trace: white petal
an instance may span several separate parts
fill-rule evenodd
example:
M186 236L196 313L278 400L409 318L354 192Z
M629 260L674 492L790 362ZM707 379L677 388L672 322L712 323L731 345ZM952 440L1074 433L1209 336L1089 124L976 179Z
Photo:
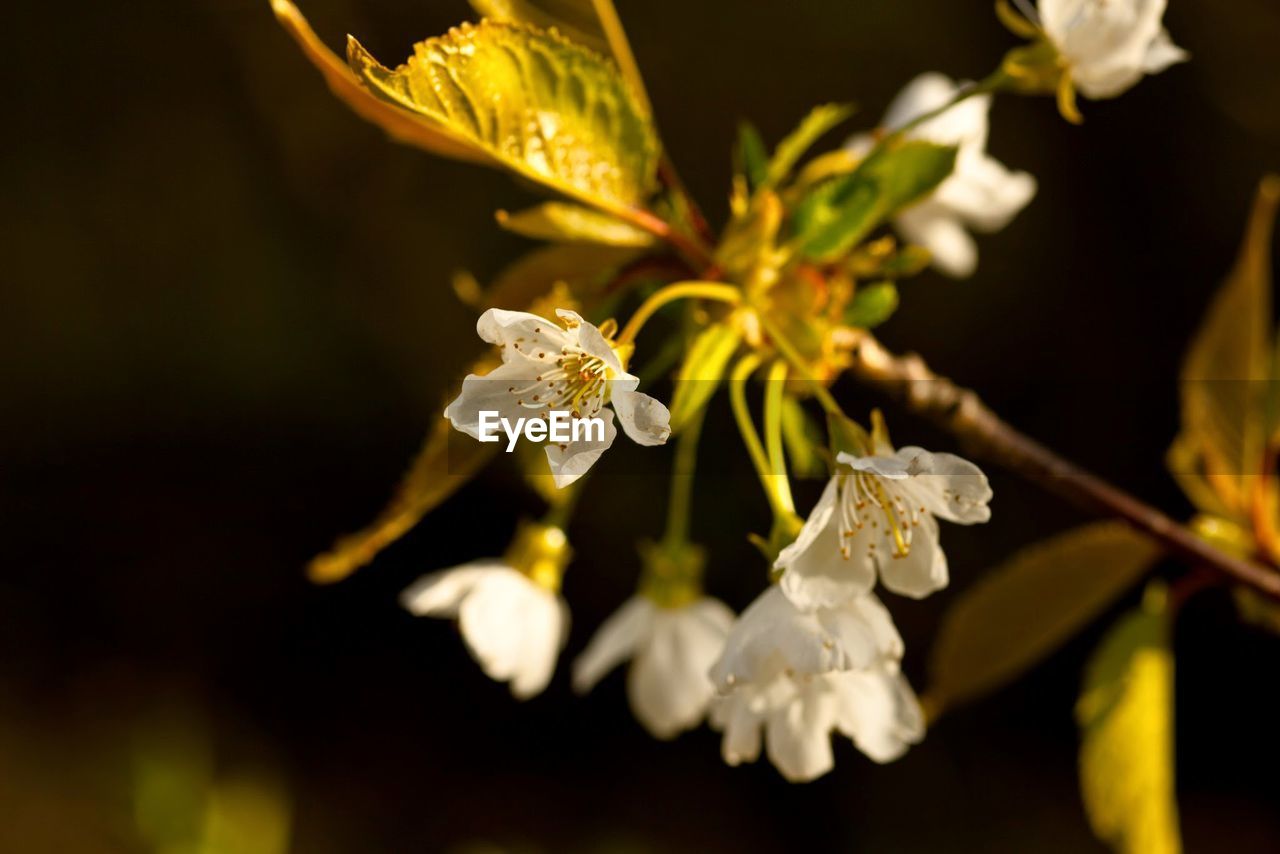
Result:
M834 695L822 690L811 689L801 693L795 701L770 714L766 725L766 745L768 756L784 777L793 782L804 782L812 780L830 771L834 763L829 733L834 725L836 703Z
M711 712L712 725L723 730L722 757L729 766L736 766L744 762L751 762L757 760L761 747L761 717L753 712L745 695L735 691L734 695L716 701Z
M869 594L853 599L842 608L824 609L816 612L820 623L836 641L846 656L843 669L863 669L876 666L886 660L900 658L902 654L902 642L888 612L874 595Z
M774 566L784 570L778 586L797 608L806 609L836 606L871 589L875 581L874 565L868 560L866 549L858 543L862 536L855 536L852 543L843 544L836 512L838 497L838 479L833 476L795 542L781 551ZM844 558L842 550L843 545L850 545L850 558Z
M879 763L892 761L902 755L909 745L918 743L924 735L924 720L917 698L904 677L891 667L870 671L854 671L836 674L826 677L838 696L837 727L868 757Z
M454 428L475 438L480 439L479 415L480 411L496 411L499 418L507 418L514 425L517 419L533 414L519 402L522 398L519 392L534 383L541 370L539 363L523 359L519 359L502 364L486 375L468 375L465 379L459 396L448 405L444 414L452 423ZM496 435L503 444L507 441L502 429L490 430L490 436Z
M1187 61L1190 57L1188 52L1174 44L1168 31L1162 28L1153 42L1149 44L1144 58L1143 69L1147 74L1159 73L1174 64Z
M707 673L723 648L725 634L710 626L692 606L673 609L659 609L647 644L642 645L629 673L628 692L632 708L638 720L657 738L668 739L696 725L701 719L715 691Z
M968 278L977 267L977 249L974 240L965 230L957 217L943 206L930 199L911 207L897 215L894 220L895 225L908 241L921 245L930 252L933 265L942 272L954 278Z
M484 312L477 321L477 333L485 341L502 347L503 362L543 352L559 354L567 341L565 330L552 321L527 312L510 311L493 308Z
M848 466L856 471L867 472L891 480L901 480L907 478L909 474L905 463L895 456L856 456L846 452L841 452L837 454L838 462Z
M404 590L400 597L401 605L416 616L452 617L456 615L460 603L486 572L509 570L504 564L494 560L481 560L424 576Z
M548 444L545 450L556 487L563 488L575 481L588 471L613 442L617 434L613 412L608 409L602 409L596 417L603 419L605 428L603 441L581 441L558 444Z
M777 587L771 587L762 594L743 612L726 639L724 652L711 670L711 678L720 689L726 691L738 684L751 683L762 685L788 669L799 674L823 673L848 666L848 654L814 614L798 611Z
M981 150L986 142L990 96L984 95L971 97L936 117L919 125L910 132L909 136L945 145L953 145ZM884 127L891 130L899 128L920 116L944 105L955 96L963 85L940 73L930 72L917 76L898 94L890 105L882 121Z
M498 681L512 681L512 693L522 700L540 692L549 681L564 632L564 610L557 596L536 585L521 573L511 569L488 571L478 581L470 594L462 602L459 613L459 623L464 639L473 655L487 675Z
M643 446L653 446L665 444L670 434L670 413L666 406L655 398L634 390L637 379L627 373L624 380L615 380L612 384L611 402L623 430L633 441Z
M602 360L612 371L615 376L624 373L620 362L614 350L603 337L596 326L584 320L575 312L563 309L557 309L557 315L577 324L571 334L575 334L578 346L588 354Z
M573 666L573 687L579 693L587 693L608 672L633 655L638 645L648 638L652 630L656 606L646 597L637 595L630 598L623 605L601 624L584 651L576 659Z
M945 554L939 545L937 523L930 514L922 514L919 525L913 529L913 538L908 554L901 557L881 557L880 574L884 586L895 593L919 599L945 587L950 580Z
M946 520L962 524L984 523L990 519L989 501L994 497L987 477L975 464L955 455L944 453L934 454L918 447L908 446L897 451L897 456L909 465L914 476L897 487L932 514Z
M1003 228L1036 194L1036 180L1027 172L1013 172L985 153L976 152L957 163L956 172L937 189L931 201L949 210L965 225L989 233Z

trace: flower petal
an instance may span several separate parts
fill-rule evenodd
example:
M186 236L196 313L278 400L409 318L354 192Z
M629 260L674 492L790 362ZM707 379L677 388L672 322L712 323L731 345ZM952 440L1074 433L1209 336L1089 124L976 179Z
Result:
M723 649L725 637L732 620L732 612L719 601L704 598L695 603L679 608L657 610L648 643L641 646L629 673L628 693L632 708L638 720L657 738L668 739L696 725L701 719L714 693L708 672Z
M903 480L909 475L905 462L894 456L857 456L843 451L837 454L837 461L857 471L870 473L891 480Z
M623 368L614 350L601 334L598 327L588 322L575 312L564 309L557 309L557 315L570 323L572 329L570 334L576 335L577 346L590 355L601 359L612 371L615 376L623 374Z
M655 398L634 390L637 380L633 375L624 374L624 380L615 380L612 384L611 402L623 430L633 441L643 446L655 446L664 444L670 435L670 413L666 406Z
M930 198L903 211L895 217L894 224L908 241L921 245L930 252L933 265L948 276L959 279L967 278L973 274L977 264L977 245L955 215L943 205Z
M487 572L509 570L505 565L495 560L480 560L424 576L412 584L401 593L400 602L405 609L418 616L454 617L461 601Z
M584 440L562 444L548 444L545 449L556 488L563 488L575 481L588 471L613 442L617 434L613 412L603 408L596 417L604 420L604 436L602 441L588 441Z
M553 354L552 358L558 355L568 341L567 333L555 322L531 313L492 308L485 311L477 321L476 331L483 341L502 347L502 357L505 362L525 357L535 357L538 352Z
M504 363L485 375L467 375L457 398L449 404L444 413L456 429L475 438L480 439L479 412L484 411L498 412L498 418L506 418L514 425L517 419L531 415L531 411L522 405L520 391L533 384L541 369L538 363L522 359ZM499 441L505 441L505 436L500 429L489 434L499 436Z
M847 666L847 655L833 636L819 622L815 614L798 611L777 587L771 587L759 596L740 616L727 637L723 654L711 669L711 679L721 690L727 691L737 684L751 683L762 685L787 670L800 674L819 674Z
M753 712L745 692L736 692L731 696L719 699L713 704L710 717L712 725L723 730L722 757L729 766L736 766L744 762L754 762L759 756L761 745L761 717Z
M616 611L601 624L583 652L578 656L573 665L573 688L579 694L589 692L607 672L633 656L638 646L649 637L653 629L656 607L648 598L638 595L630 598Z
M870 671L851 671L826 677L838 697L837 729L852 740L859 750L876 762L884 763L899 758L910 745L917 743L923 738L925 728L922 710L908 682L896 669L885 667Z
M944 453L935 454L914 446L906 446L897 451L898 458L908 465L914 477L897 487L932 514L941 518L961 524L983 523L990 519L989 501L994 497L987 477L975 464L955 455Z
M834 695L824 689L814 686L800 692L795 700L772 712L767 719L766 732L766 747L769 758L786 779L793 782L805 782L815 779L831 770L834 765L830 734L835 722L836 702Z
M564 634L564 611L556 595L535 584L518 571L504 568L486 573L462 602L459 611L459 625L468 648L487 675L498 681L510 681L513 694L522 700L542 691L549 681Z
M913 529L913 538L908 554L900 557L881 557L880 576L885 587L898 594L919 599L947 586L949 579L948 565L945 554L939 545L937 524L933 517L927 513L922 515L918 526Z

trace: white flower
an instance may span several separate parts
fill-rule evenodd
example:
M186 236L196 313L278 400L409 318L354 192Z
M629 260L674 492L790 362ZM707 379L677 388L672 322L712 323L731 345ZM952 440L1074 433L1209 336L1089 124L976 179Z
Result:
M1173 43L1162 22L1167 0L1038 0L1038 16L1043 30L1070 68L1071 82L1087 97L1097 99L1116 97L1134 85L1146 74L1154 74L1188 58L1187 53Z
M929 249L935 267L957 279L971 275L976 267L977 247L965 227L991 233L1002 228L1035 196L1036 180L1026 172L1012 172L986 153L991 95L973 96L907 132L905 136L958 147L954 171L931 195L895 216L894 224L906 239ZM961 87L943 74L926 72L909 83L890 104L881 126L892 132L918 117L949 102ZM853 137L845 147L861 156L872 148L871 136L863 134Z
M570 553L562 530L553 526L525 525L504 560L480 560L422 577L401 594L401 604L414 615L457 618L464 641L476 661L491 679L510 683L511 693L518 699L528 699L544 690L552 676L559 651L567 639L569 617L568 606L558 592L561 573Z
M720 654L734 617L732 610L715 598L703 597L672 607L662 607L645 594L636 594L602 624L583 653L574 663L573 684L580 693L588 692L606 673L627 659L632 659L627 678L627 691L631 707L638 720L657 738L668 739L699 724L715 691L707 672Z
M885 447L879 456L856 457L842 452L837 457L841 467L829 482L795 541L780 552L774 567L783 570L779 588L800 608L831 607L871 590L877 574L889 590L919 599L948 584L948 564L938 541L937 517L966 525L988 521L992 492L984 474L974 464L951 454L933 454L918 447L905 447L894 453Z
M575 418L601 417L606 421L603 441L582 440L545 446L556 487L564 487L584 474L612 443L617 431L612 421L615 411L625 433L640 445L663 445L670 433L668 408L654 398L636 391L638 378L625 371L616 352L596 327L572 311L558 310L563 326L531 313L489 309L477 321L477 332L484 341L500 346L503 364L484 376L468 375L460 394L444 412L456 429L480 439L479 411L494 411L514 424L517 419L553 410L569 412ZM611 403L613 411L603 408Z
M888 613L872 594L859 597L836 609L798 610L775 586L764 593L742 615L727 639L724 654L711 673L723 694L711 705L710 724L723 731L722 755L730 766L757 759L763 742L770 760L789 781L807 781L822 775L834 766L830 735L833 729L850 738L863 753L879 763L893 760L924 736L923 716L913 691L898 670L903 645Z

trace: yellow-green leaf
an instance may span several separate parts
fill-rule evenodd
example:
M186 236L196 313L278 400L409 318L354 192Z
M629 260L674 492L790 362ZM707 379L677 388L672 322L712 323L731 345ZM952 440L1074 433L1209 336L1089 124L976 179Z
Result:
M341 580L369 562L384 548L406 533L427 513L443 502L472 477L496 452L497 445L475 441L454 431L448 420L441 418L429 434L392 500L373 522L358 532L340 538L331 550L316 557L309 564L308 575L315 583L333 583ZM488 354L482 361L472 366L472 372L483 374L497 365L497 360Z
M741 333L736 323L714 323L700 332L694 339L675 380L670 412L670 424L673 432L678 432L704 407L718 387L730 359L736 351L741 340Z
M889 281L859 285L845 312L844 320L848 325L859 328L872 329L889 319L897 309L899 302L899 296L895 284Z
M492 164L492 157L435 125L380 99L363 86L349 67L320 40L295 5L287 0L272 0L272 8L279 22L298 44L306 57L321 73L332 92L362 118L379 127L396 141L418 147L438 155L471 162Z
M470 4L480 16L497 21L524 23L546 30L553 27L570 40L603 54L609 54L610 48L591 0L470 0Z
M1264 406L1266 385L1271 378L1271 237L1280 196L1280 178L1271 175L1261 183L1236 265L1214 299L1187 354L1181 377L1182 429L1170 453L1169 466L1190 497L1203 511L1240 518L1248 514L1253 485L1263 470L1266 435Z
M1068 531L1024 549L988 573L960 596L945 616L930 658L930 703L936 708L953 707L986 694L1010 682L1058 648L1095 617L1148 570L1159 554L1151 542L1119 523L1103 522Z
M547 202L541 205L512 214L502 210L497 213L497 221L503 228L530 238L566 243L583 243L627 247L645 247L653 244L654 236L608 214L575 204L563 202Z
M781 140L768 164L763 186L774 187L785 180L800 159L819 138L851 116L854 111L852 104L822 104L811 110L794 130Z
M1084 688L1075 712L1083 734L1080 755L1080 783L1085 809L1094 832L1120 854L1177 854L1181 849L1174 779L1174 659L1170 644L1170 621L1165 586L1153 583L1148 589L1141 609L1122 618L1103 640L1087 667Z
M615 211L642 203L655 190L659 145L649 115L611 61L556 34L526 25L484 21L476 25L464 24L439 37L416 44L413 57L392 71L381 65L354 39L349 40L348 59L353 72L379 97L439 127L445 133L485 154L514 172L582 202Z

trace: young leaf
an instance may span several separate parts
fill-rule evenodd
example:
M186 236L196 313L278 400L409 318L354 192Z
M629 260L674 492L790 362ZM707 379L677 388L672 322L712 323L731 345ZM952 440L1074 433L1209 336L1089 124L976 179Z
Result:
M893 282L886 281L859 286L845 312L844 323L857 328L871 329L886 321L894 313L899 303L898 291Z
M286 0L272 0L272 9L279 22L298 44L306 57L321 73L332 92L362 118L378 126L396 141L421 148L434 154L455 159L490 165L494 162L489 155L431 123L375 97L357 78L348 66L323 44L294 4Z
M475 442L464 436L460 442L450 422L441 417L429 434L392 500L373 522L358 532L340 538L329 551L314 558L308 566L308 577L316 583L333 583L341 580L372 560L380 551L406 533L427 513L443 502L472 477L496 452L497 444ZM496 366L495 356L487 355L471 369L473 373L484 373Z
M1262 472L1266 434L1263 391L1271 377L1271 237L1280 196L1280 178L1269 176L1259 188L1241 250L1234 269L1214 299L1186 357L1181 377L1182 429L1170 454L1170 469L1203 511L1240 518L1249 512L1250 486Z
M1158 557L1158 550L1147 540L1120 523L1103 522L1068 531L1025 549L987 573L959 597L944 618L929 661L931 701L938 707L952 707L977 699L1016 679L1079 631L1146 572Z
M563 202L548 202L513 214L502 211L497 212L497 221L505 229L530 238L557 242L598 244L621 247L647 247L655 241L652 235L610 215L575 204Z
M741 339L741 332L734 323L715 323L702 330L694 339L676 378L670 410L670 425L673 432L679 432L707 403L718 387L729 361L737 349Z
M751 123L740 122L736 155L739 161L739 171L747 180L749 187L753 190L765 183L768 172L768 159L763 142L757 129Z
M1082 795L1089 821L1096 835L1122 854L1177 854L1181 849L1174 781L1174 733L1173 729L1174 661L1170 643L1170 619L1164 585L1150 585L1141 609L1122 618L1103 640L1087 667L1084 688L1075 712L1081 729L1080 778Z
M800 159L819 138L851 116L854 110L850 104L824 104L816 107L807 114L796 128L779 143L768 165L763 186L775 187L785 180Z
M348 61L356 75L379 97L438 127L443 133L482 152L510 170L587 204L615 211L641 203L655 188L659 146L650 118L610 61L555 34L523 25L483 21L477 25L464 24L441 36L419 43L407 63L391 71L380 64L352 38L349 43Z
M826 472L826 461L821 451L824 447L820 429L798 399L786 394L782 399L781 423L787 458L796 477L822 477Z
M543 30L555 28L571 41L605 55L610 52L607 40L593 6L591 0L469 0L470 4L480 16L496 21L528 24Z
M950 175L954 167L956 148L918 140L910 140L885 147L870 156L852 173L830 179L814 187L798 204L794 224L800 250L807 258L822 262L832 261L845 254L885 219L924 197Z

